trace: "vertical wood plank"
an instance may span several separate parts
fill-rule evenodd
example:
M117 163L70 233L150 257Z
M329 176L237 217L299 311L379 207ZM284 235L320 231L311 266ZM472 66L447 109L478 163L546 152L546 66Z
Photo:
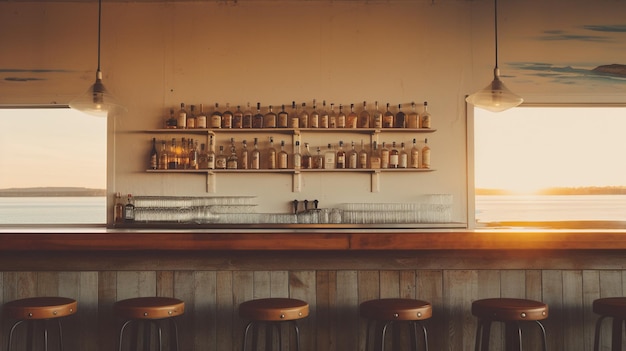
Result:
M269 271L254 271L254 281L253 285L254 289L254 299L262 298L266 298L271 296L271 276Z
M359 350L359 323L358 306L359 302L358 289L353 288L358 286L359 281L357 271L353 270L337 271L337 324L341 330L337 335L337 350Z
M316 285L316 272L311 270L309 271L294 271L289 274L289 295L290 297L302 300L308 303L310 308L310 313L308 317L299 321L298 324L300 327L301 341L302 349L312 351L317 349L315 336L317 323Z
M384 270L380 272L380 298L398 298L400 295L400 276L399 271L393 270Z
M475 300L479 295L478 272L474 270L445 270L443 278L443 302L446 307L446 312L448 331L447 345L445 345L445 350L456 350L469 351L473 350L475 330L475 321L471 313L471 301Z
M233 302L233 320L237 321L234 325L234 341L233 339L234 346L233 350L237 351L241 350L243 343L243 330L245 325L248 321L239 318L238 307L241 303L255 298L254 289L255 273L250 271L235 271L233 274L233 284L232 288Z
M367 271L358 271L357 273L358 287L357 285L358 293L358 299L357 304L359 304L369 300L377 299L381 297L381 271ZM359 318L358 327L358 350L365 350L367 321L363 318Z
M98 272L98 322L99 336L98 338L99 350L114 350L117 348L119 327L119 320L114 316L113 309L114 302L117 301L117 272L111 271Z
M593 301L599 298L600 294L599 271L595 270L584 270L582 273L582 285L583 283L582 291L583 297L582 295L584 310L584 327L583 346L584 350L592 350L593 348L595 333L595 324L598 318L598 316L592 312Z
M214 295L207 299L207 303L212 303L215 307L207 306L206 312L207 316L212 315L217 316L206 320L207 325L203 326L202 329L211 328L208 334L209 340L213 339L217 341L211 342L208 345L214 345L215 350L233 350L237 343L233 339L236 334L232 330L240 325L234 321L234 315L233 311L235 310L233 291L233 275L231 271L220 271L216 273L211 272L211 278L210 285L203 290L215 291ZM206 349L201 342L196 349L198 350Z
M169 287L164 286L161 290L164 292L170 292L170 296L182 300L185 304L185 313L175 318L178 325L179 335L179 346L181 350L193 350L194 344L194 338L196 322L195 290L194 271L173 271L173 286ZM168 344L172 335L168 332L164 338L164 343ZM171 281L164 278L163 283L168 283ZM157 276L164 272L155 272Z
M270 271L270 297L289 297L289 275L287 271Z
M415 298L427 301L431 303L433 308L433 316L426 323L429 335L429 345L431 350L445 350L447 345L448 333L447 321L449 320L446 316L447 310L444 305L443 300L443 271L439 270L418 270L416 273L416 293Z
M400 295L398 296L401 298L415 299L417 294L417 285L416 272L413 270L403 270L399 272Z
M545 328L550 331L547 336L548 349L557 350L561 348L564 343L563 334L564 323L563 308L563 280L562 271L558 270L544 270L542 273L543 297L543 302L549 305L549 318L544 321Z
M120 300L137 297L156 296L156 272L152 271L119 271L117 274L117 299Z
M582 272L578 270L567 270L563 272L563 316L564 320L563 333L564 341L563 348L567 350L576 351L581 351L585 350L580 338L584 333L584 315L583 311L584 307L583 301Z
M526 287L526 279L525 271L521 270L500 270L500 297L517 298L526 298L525 285Z
M316 290L317 334L316 351L337 351L337 330L338 326L337 319L337 290L336 271L316 271Z

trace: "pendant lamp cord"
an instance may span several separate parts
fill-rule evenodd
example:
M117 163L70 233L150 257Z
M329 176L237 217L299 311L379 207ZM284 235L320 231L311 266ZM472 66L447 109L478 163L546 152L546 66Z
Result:
M101 16L102 0L98 0L98 33L97 52L98 59L97 64L97 70L99 73L100 69L100 49L101 43L100 39L101 33Z
M494 0L494 19L495 47L495 67L498 68L498 19L497 0Z

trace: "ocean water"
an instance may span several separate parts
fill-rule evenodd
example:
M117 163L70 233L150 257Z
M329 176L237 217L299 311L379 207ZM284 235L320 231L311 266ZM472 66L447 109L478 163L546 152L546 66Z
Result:
M0 224L105 224L107 215L106 202L106 197L0 197Z

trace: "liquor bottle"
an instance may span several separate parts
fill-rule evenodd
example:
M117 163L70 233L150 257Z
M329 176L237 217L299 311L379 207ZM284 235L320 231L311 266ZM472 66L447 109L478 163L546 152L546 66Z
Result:
M372 147L372 151L370 157L370 168L375 169L380 169L381 167L381 157L380 153L378 149L377 143L378 142L374 141Z
M410 168L420 168L420 151L416 143L416 139L414 138L413 140L413 144L412 148L410 152Z
M206 149L206 145L202 142L200 145L200 150L198 156L198 168L201 169L208 169L208 154Z
M319 120L320 116L319 113L316 108L316 101L314 98L313 103L313 109L309 117L309 128L319 128Z
M336 118L336 128L345 128L346 126L346 116L343 112L343 107L341 103L339 106L339 112Z
M394 122L394 128L405 128L406 126L406 115L405 113L401 111L401 104L398 104L398 111L396 114Z
M252 121L252 128L259 128L257 129L263 128L264 123L263 118L263 114L261 114L260 102L257 102L257 113L253 116Z
M301 110L299 116L299 128L308 128L309 126L309 116L306 109L306 103L302 103L301 108Z
M378 101L375 101L375 109L372 115L372 127L378 129L382 128L383 124L383 114L379 109Z
M187 151L188 143L185 138L181 138L181 141L180 146L177 147L177 154L179 158L179 169L188 169L189 167L189 156Z
M115 196L114 209L114 223L118 223L122 222L124 214L124 206L122 198L120 192L116 192Z
M185 104L181 102L180 107L180 108L177 113L177 128L181 129L185 129L186 127L187 112L185 109Z
M389 103L387 103L386 106L386 112L383 114L382 125L383 128L392 128L394 125L394 117L393 113L389 111Z
M198 142L196 141L190 140L189 157L189 168L192 169L199 169L199 157Z
M302 168L305 169L309 169L313 168L312 163L312 155L310 154L309 143L304 143L305 147L304 152L302 156Z
M361 143L361 145L358 157L358 168L365 169L369 168L368 167L368 154L364 146L364 142L362 138Z
M359 128L370 128L370 114L367 110L367 105L366 101L363 101L363 108L359 114L357 126Z
M164 170L168 168L168 153L165 140L161 140L161 149L159 155L158 169Z
M278 151L277 160L277 168L280 169L287 169L288 167L288 154L285 150L285 143L283 139L281 142L281 147L279 153Z
M222 124L222 114L219 110L219 104L215 102L215 109L212 113L210 117L210 127L213 128L221 128Z
M407 115L406 123L406 127L410 129L415 129L420 128L420 120L419 115L416 111L415 103L413 101L411 104L411 111Z
M251 153L250 169L260 169L260 152L258 148L258 138L254 138L254 147L252 152Z
M289 116L288 112L285 111L285 104L281 105L281 110L277 115L277 127L280 128L287 128L289 124Z
M431 128L431 116L427 108L427 103L425 100L423 111L420 117L421 119L421 128Z
M223 145L219 145L219 153L216 157L215 164L215 168L218 169L226 169L227 163L227 158L225 154L224 156L224 149Z
M326 104L325 100L323 100L322 109L320 112L319 117L319 127L322 128L329 128L329 115L327 110L326 109Z
M277 117L276 113L273 112L273 106L269 104L269 109L267 113L265 115L263 120L264 126L264 128L276 128L277 124Z
M324 154L323 168L326 169L334 169L336 166L336 154L332 148L331 144L329 143L328 142L326 151ZM345 163L345 158L344 161Z
M177 128L177 120L176 118L174 109L170 108L172 109L169 109L169 117L167 118L165 128L169 129L173 129Z
M134 198L133 200L132 194L128 194L127 197L127 202L124 206L124 221L129 222L130 222L134 221L135 217L135 211Z
M216 158L215 147L213 138L212 134L210 137L208 153L207 154L207 169L215 169L216 167Z
M347 160L347 168L352 169L356 169L358 165L358 157L359 157L358 153L355 149L355 144L353 140L351 143L351 150L348 151Z
M247 148L247 144L246 140L242 140L242 148L239 166L240 169L248 169L249 165L249 153Z
M296 101L292 101L292 108L289 120L289 128L294 128L294 129L299 127L299 114L297 106L295 102Z
M331 110L329 116L329 128L337 128L337 115L334 109L334 103L331 103Z
M389 168L390 152L390 151L386 146L385 142L382 142L382 146L380 150L380 159L381 164L380 168L384 169Z
M403 141L401 144L401 148L399 158L398 168L407 168L408 166L408 154L405 149L405 144Z
M237 108L233 114L233 118L232 127L238 129L244 128L243 127L243 114L244 114L240 107L240 105L237 105Z
M156 146L156 138L152 138L152 147L150 152L149 163L149 168L154 170L158 169L159 158Z
M350 104L350 111L348 115L346 117L346 128L357 128L358 124L358 116L354 110L354 104Z
M195 105L190 105L190 109L186 117L186 128L191 129L195 129L196 127L196 116Z
M221 127L227 129L231 129L233 125L233 114L231 110L230 112L230 108L229 103L226 103L226 109L222 114L222 123Z
M242 127L243 128L252 128L252 125L253 113L250 107L250 103L248 101L246 110L243 112Z
M202 129L206 129L207 127L207 117L205 112L204 111L203 104L200 104L200 111L196 117L196 128Z
M394 141L393 141L391 150L389 152L389 162L388 167L391 168L398 168L399 162L399 151L396 146L396 142Z
M430 164L431 150L427 143L427 139L425 139L424 143L426 144L422 147L421 154L421 168L429 169L430 168Z
M295 148L293 156L293 169L301 169L302 167L302 156L300 148L300 142L298 139L295 143ZM310 161L310 154L309 156L309 163Z
M238 158L236 153L236 149L235 145L234 138L231 138L230 154L227 159L226 164L226 168L229 169L238 169Z
M342 169L346 168L346 154L344 150L343 149L343 141L339 141L339 146L338 150L336 154L336 168L341 169Z
M267 168L270 169L276 169L277 167L277 155L276 150L274 147L274 141L273 137L270 137L270 141L268 150L267 151Z
M172 138L168 155L168 169L177 169L178 167L178 159L176 151L176 142L175 138Z
M312 168L317 169L323 169L324 167L324 155L321 154L321 150L320 147L317 147L316 151L316 155L312 157Z

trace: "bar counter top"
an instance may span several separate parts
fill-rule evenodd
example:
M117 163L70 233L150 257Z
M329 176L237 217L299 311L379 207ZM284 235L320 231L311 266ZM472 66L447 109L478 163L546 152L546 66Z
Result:
M101 227L86 227L12 228L2 227L0 231L0 252L32 251L188 251L239 250L282 251L288 250L319 251L412 250L580 250L586 249L601 250L626 249L626 230L515 230L409 229L255 229L160 230L156 229L108 229Z

